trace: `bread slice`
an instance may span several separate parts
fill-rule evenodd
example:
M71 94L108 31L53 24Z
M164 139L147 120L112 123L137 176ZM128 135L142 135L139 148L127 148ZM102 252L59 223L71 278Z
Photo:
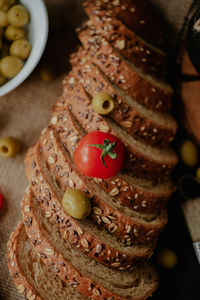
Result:
M116 49L119 53L130 61L134 63L136 67L137 67L143 71L160 78L165 76L166 69L166 65L167 61L165 52L159 49L154 47L139 37L134 33L127 28L121 21L111 17L106 17L104 11L98 13L98 16L94 15L90 15L90 19L87 23L92 34L93 31L105 37L112 47ZM84 27L84 23L83 25L80 27Z
M46 265L38 254L34 247L30 242L27 237L23 223L20 223L10 237L7 248L7 258L10 274L17 288L18 292L22 294L26 299L33 300L53 300L57 299L62 300L70 299L75 300L86 300L90 298L84 296L71 286L66 284L65 282L60 279L52 269L52 268Z
M118 51L112 47L106 39L100 35L95 32L90 30L90 26L86 26L79 32L78 36L85 49L88 51L88 58L100 68L110 80L123 90L125 91L125 93L132 97L137 101L151 109L161 111L167 111L170 109L173 92L172 88L165 82L157 79L148 74L143 72L132 63L120 55Z
M139 177L157 181L157 182L169 177L177 162L177 157L175 153L171 148L163 149L161 150L142 143L135 139L113 121L107 117L103 117L95 112L94 111L91 104L91 97L87 94L86 94L81 85L77 84L75 77L73 80L74 84L70 84L69 86L67 95L61 101L61 103L65 102L64 106L68 106L75 118L87 132L95 130L99 130L111 133L120 138L126 147L126 157L123 168L127 172Z
M119 19L123 22L134 32L138 35L142 37L147 41L156 46L163 47L163 20L160 15L155 9L149 2L148 0L143 1L139 0L133 0L135 1L127 0L108 0L110 1L102 0L89 0L84 2L84 7L89 17L93 16L93 15L97 16L103 12L104 15L110 17L115 17Z
M80 51L76 54L76 58L72 58L74 64L72 70L68 75L63 82L64 88L64 94L68 92L65 88L72 81L74 77L77 78L84 88L90 95L93 98L95 94L101 91L107 92L112 96L115 101L115 107L111 113L108 116L112 118L119 125L138 139L150 145L160 148L167 147L174 138L177 128L177 123L170 114L151 111L126 95L123 91L110 82L108 78L93 64L89 63L86 59L82 63L83 50L78 50ZM145 131L140 129L145 128Z
M97 178L93 179L107 194L112 196L114 201L120 202L124 206L126 206L132 209L141 211L154 213L161 211L163 207L164 207L170 196L175 190L174 186L170 181L158 184L154 186L151 181L146 180L133 177L120 173L108 179L104 180ZM55 126L56 134L60 140L67 149L71 156L71 159L73 159L74 152L80 140L86 133L76 121L73 117L69 110L65 110L61 107L59 112L58 106L54 111L54 115L51 120L51 126ZM68 131L66 135L66 127Z
M41 154L40 149L40 145L38 142L37 146L30 149L26 157L26 173L31 185L32 189L47 217L50 218L51 222L56 225L58 230L65 240L73 244L83 252L86 252L89 256L102 263L108 266L125 269L130 268L139 260L147 259L151 256L155 247L155 243L146 245L136 245L130 246L126 245L120 240L113 235L109 234L105 228L96 224L88 218L84 220L76 220L67 214L63 208L61 203L63 194L58 182L52 176L48 169L48 165L44 165L44 161L39 159ZM53 167L58 170L61 177L65 176L66 180L66 188L70 187L74 187L74 183L68 176L68 166L62 166L62 172L59 171L60 165L56 163ZM45 138L42 143L46 143ZM73 170L71 170L72 174L73 176Z
M136 266L130 271L124 271L116 270L106 267L90 258L81 252L75 247L61 237L58 232L56 226L51 223L42 213L35 197L29 192L25 197L22 203L22 210L24 217L25 228L30 240L32 241L41 257L43 258L47 265L51 266L59 277L68 284L70 284L80 292L86 296L93 299L114 299L118 300L127 299L146 299L156 288L158 283L158 279L156 271L151 266L147 264ZM31 220L32 220L31 224L25 220Z

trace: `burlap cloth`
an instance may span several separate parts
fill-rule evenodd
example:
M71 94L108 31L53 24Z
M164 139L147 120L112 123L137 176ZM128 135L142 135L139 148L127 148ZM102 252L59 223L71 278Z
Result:
M55 31L64 28L64 33L56 34L51 37L44 60L52 64L57 67L58 74L53 82L44 82L39 78L37 69L19 88L5 96L0 98L0 136L7 136L9 135L17 137L23 144L21 153L12 159L0 159L0 191L4 196L4 208L0 215L0 298L7 300L14 300L21 299L14 286L8 272L6 261L6 244L9 238L11 232L21 218L20 207L20 202L27 184L27 182L24 171L24 156L29 146L33 145L38 139L41 131L48 122L50 117L51 107L61 93L61 83L64 75L62 71L67 72L68 64L68 56L73 50L77 42L75 38L74 28L80 21L83 15L80 4L82 0L46 0L50 17L51 30ZM192 0L152 0L159 8L169 22L169 28L174 32L173 41L180 30Z

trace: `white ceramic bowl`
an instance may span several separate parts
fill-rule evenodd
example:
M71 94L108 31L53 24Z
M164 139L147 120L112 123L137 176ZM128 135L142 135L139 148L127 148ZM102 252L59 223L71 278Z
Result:
M6 94L14 89L24 81L31 73L38 63L44 51L46 45L48 34L48 16L45 4L44 4L43 0L20 0L20 3L26 7L29 12L30 16L30 21L28 26L29 38L32 45L31 53L29 57L25 63L22 69L16 76L0 87L0 97Z

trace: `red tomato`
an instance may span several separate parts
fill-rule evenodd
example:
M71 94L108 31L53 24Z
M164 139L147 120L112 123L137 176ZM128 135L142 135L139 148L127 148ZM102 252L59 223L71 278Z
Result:
M104 179L109 178L115 175L122 167L124 159L125 152L125 148L123 143L116 137L108 133L103 132L99 131L94 131L84 136L78 145L75 152L74 157L75 164L78 170L83 174L90 177L94 177Z

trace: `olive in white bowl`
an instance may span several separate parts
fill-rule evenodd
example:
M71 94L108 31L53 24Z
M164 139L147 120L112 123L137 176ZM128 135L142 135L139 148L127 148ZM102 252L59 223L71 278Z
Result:
M23 0L19 1L13 0L0 0L0 13L5 9L8 23L3 19L5 25L2 31L0 29L0 35L4 37L0 39L3 43L0 42L0 65L0 96L2 96L13 90L27 78L37 65L42 55L46 45L48 34L48 17L46 8L44 2L41 0L36 0L32 1L28 0ZM2 28L1 24L2 20L0 14L0 28ZM4 39L8 41L8 46L4 43ZM5 6L3 10L2 6Z

